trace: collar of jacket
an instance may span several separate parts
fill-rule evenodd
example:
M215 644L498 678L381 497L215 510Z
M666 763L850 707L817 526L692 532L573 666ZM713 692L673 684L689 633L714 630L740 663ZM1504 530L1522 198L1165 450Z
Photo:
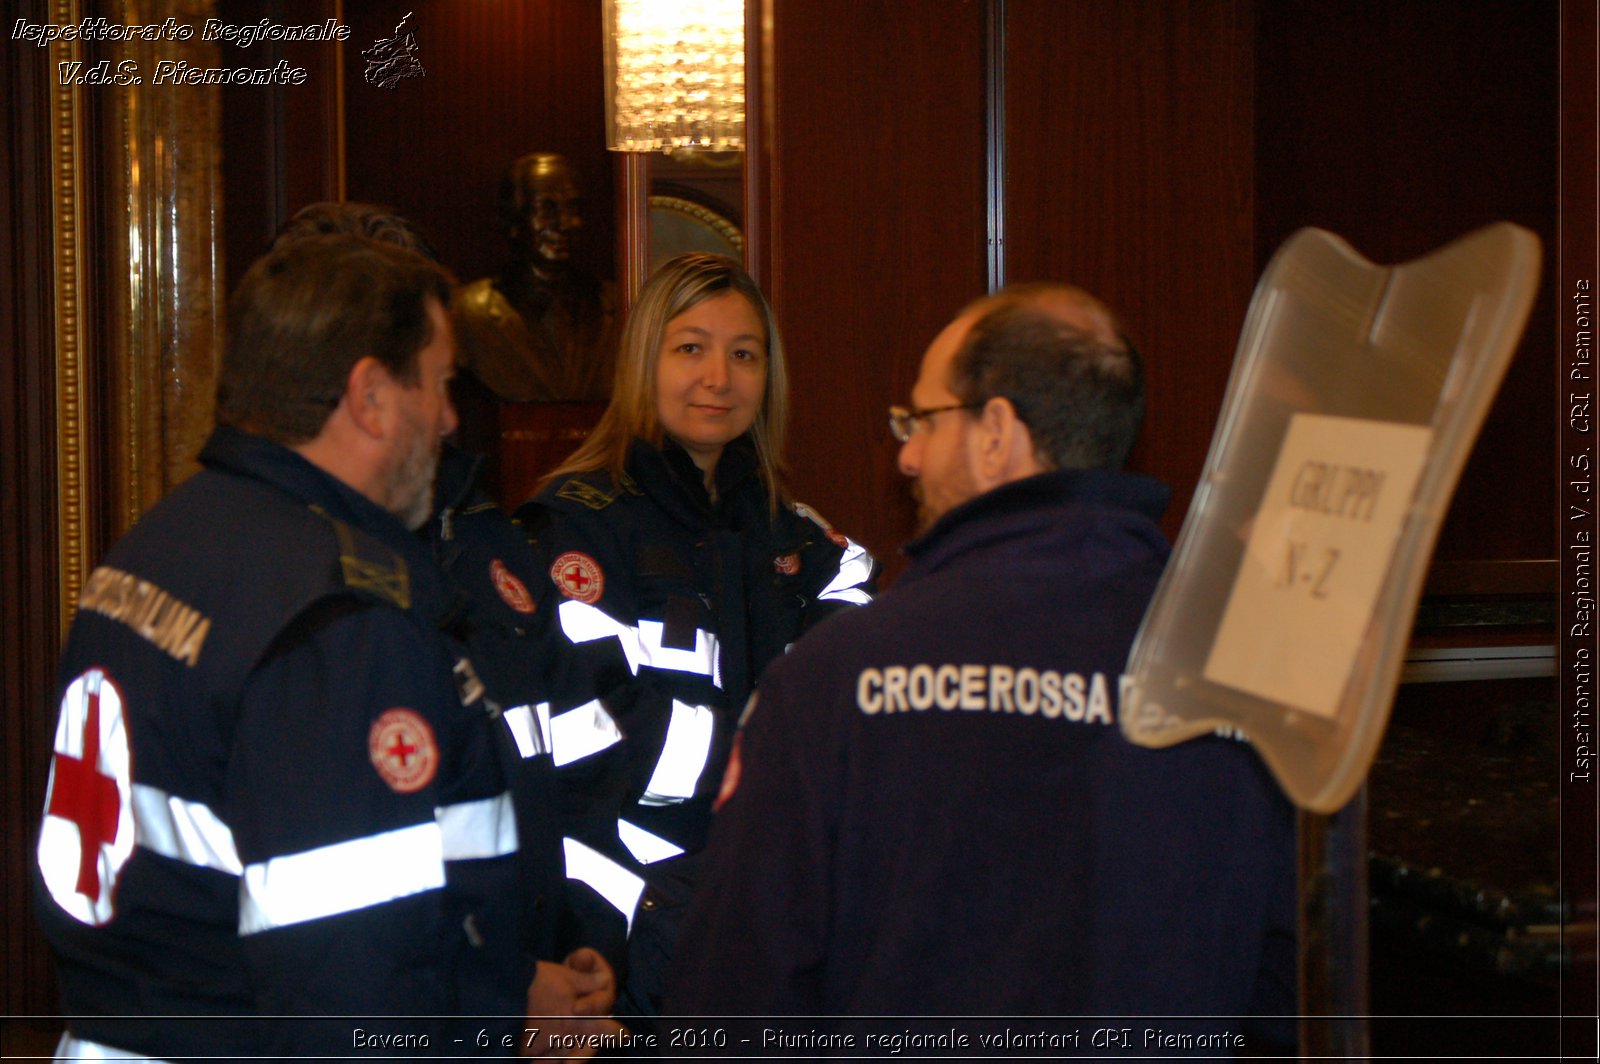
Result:
M438 525L445 531L441 538L449 539L449 523L453 515L481 501L488 501L478 485L487 459L446 441L442 447L435 482L434 514L431 522Z
M1150 477L1117 470L1056 470L1023 478L993 489L950 509L927 530L902 548L914 565L899 581L937 568L945 561L991 542L1030 534L1059 524L1062 509L1090 506L1129 511L1149 521L1153 527L1165 510L1171 494L1169 487Z
M290 449L264 437L226 426L217 426L202 450L199 461L208 469L252 479L271 485L301 504L317 508L373 537L398 555L408 567L413 601L422 614L440 625L447 624L458 608L457 595L448 588L425 543L382 507Z
M747 434L725 445L714 472L719 500L714 505L705 487L702 473L686 450L670 438L659 448L637 437L630 448L628 470L643 491L676 519L694 527L723 520L731 515L731 503L740 495L753 489L763 492L754 446Z

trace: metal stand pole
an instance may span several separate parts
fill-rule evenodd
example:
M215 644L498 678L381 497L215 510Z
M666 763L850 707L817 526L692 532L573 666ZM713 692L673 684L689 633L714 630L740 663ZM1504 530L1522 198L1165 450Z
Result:
M1367 794L1365 784L1342 810L1330 816L1302 812L1299 819L1300 939L1300 998L1303 1015L1300 1025L1300 1047L1302 1059L1370 1058L1367 854L1366 834Z

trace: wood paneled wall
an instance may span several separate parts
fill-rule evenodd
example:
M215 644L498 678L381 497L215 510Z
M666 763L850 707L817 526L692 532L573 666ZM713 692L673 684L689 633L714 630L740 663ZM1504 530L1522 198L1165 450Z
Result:
M1250 0L1169 0L1160 4L1130 4L1109 0L1007 0L1007 281L1071 281L1102 297L1117 313L1146 362L1148 401L1145 428L1130 465L1167 482L1175 491L1164 525L1174 535L1187 509L1213 430L1255 275L1252 238L1253 57L1256 50Z
M914 511L887 424L887 405L906 402L924 348L961 305L984 292L984 5L978 0L863 3L859 0L780 0L774 6L772 193L768 231L774 260L768 285L789 359L792 399L789 453L795 494L889 562L914 529Z
M376 0L344 6L355 46L344 51L347 198L387 203L418 224L434 241L443 260L466 282L499 270L507 254L507 238L497 216L497 190L508 163L528 152L562 153L579 172L585 204L583 229L574 245L573 261L606 278L614 275L613 165L605 147L602 29L599 5L591 0L521 0L513 4L416 4L408 0ZM389 91L365 83L360 49L386 35L410 11L427 77L405 80Z
M514 158L536 150L564 154L580 173L585 203L584 228L574 248L574 260L604 278L614 274L613 162L605 149L602 32L599 4L591 0L519 0L515 3L416 4L406 0L366 0L343 5L343 21L352 32L341 50L322 44L287 56L312 74L304 86L273 90L229 90L224 99L230 279L236 280L292 212L315 200L343 198L385 204L418 225L462 282L500 269L507 254L507 237L496 212L500 178ZM408 12L424 76L400 80L390 89L367 83L362 50L391 35ZM233 0L261 8L263 15L300 22L332 16L333 0ZM262 65L277 56L264 53L229 60Z
M1529 227L1545 242L1543 277L1529 325L1463 477L1435 554L1437 560L1499 560L1555 557L1555 285L1558 209L1558 4L1549 0L1412 0L1391 4L1299 0L1258 3L1255 192L1257 267L1294 229L1311 224L1337 232L1372 261L1391 263L1416 258L1482 225L1504 219Z

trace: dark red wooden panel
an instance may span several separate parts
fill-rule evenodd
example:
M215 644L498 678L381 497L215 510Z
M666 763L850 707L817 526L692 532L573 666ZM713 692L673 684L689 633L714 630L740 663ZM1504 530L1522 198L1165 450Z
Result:
M913 531L914 512L886 424L886 406L906 400L924 348L961 305L984 291L983 5L978 0L865 3L855 0L780 0L774 8L774 114L770 238L773 262L769 286L789 356L793 397L790 451L795 493L888 561Z

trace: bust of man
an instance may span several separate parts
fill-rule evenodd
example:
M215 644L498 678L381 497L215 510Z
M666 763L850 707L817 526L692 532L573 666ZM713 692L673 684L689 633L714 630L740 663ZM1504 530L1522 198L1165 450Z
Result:
M499 276L473 281L457 297L461 366L501 400L544 402L603 401L608 398L613 376L617 329L614 287L570 263L573 238L582 225L579 187L573 170L563 155L534 152L514 161L501 186L500 207L511 248L511 261Z

